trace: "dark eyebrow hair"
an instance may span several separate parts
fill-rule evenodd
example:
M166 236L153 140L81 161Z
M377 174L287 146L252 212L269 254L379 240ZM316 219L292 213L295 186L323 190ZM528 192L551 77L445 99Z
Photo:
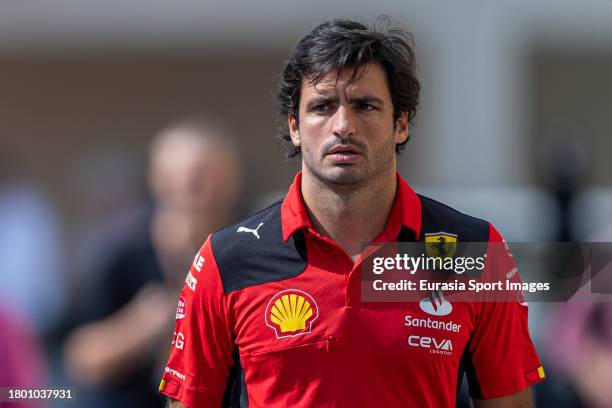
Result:
M363 96L349 98L349 103L371 103L380 105L384 105L384 101L380 98L373 95L365 95ZM318 94L307 101L307 106L312 106L316 104L323 103L330 103L337 102L338 98L334 96L329 96L322 94Z
M366 95L364 96L357 97L351 98L349 98L349 102L353 103L357 102L358 103L376 103L380 105L384 105L384 101L381 99L375 96L371 95Z
M307 106L312 106L316 104L325 103L330 103L335 102L339 99L338 98L321 94L314 96L307 101Z

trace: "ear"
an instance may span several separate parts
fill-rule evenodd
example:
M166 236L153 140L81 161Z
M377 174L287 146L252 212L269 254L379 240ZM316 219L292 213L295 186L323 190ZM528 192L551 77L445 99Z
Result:
M395 133L396 144L400 144L407 140L408 136L408 112L401 112L396 122L396 135Z
M290 136L293 144L297 147L301 146L301 142L299 134L299 126L298 121L295 117L290 114L288 114L288 125L290 133Z

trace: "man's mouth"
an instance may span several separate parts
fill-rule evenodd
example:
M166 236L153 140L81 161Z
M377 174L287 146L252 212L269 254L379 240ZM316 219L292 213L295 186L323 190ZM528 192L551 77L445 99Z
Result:
M361 152L358 148L348 145L339 145L329 150L328 154L361 154Z
M330 150L327 154L328 157L337 162L342 163L350 163L356 160L361 156L361 152L357 149L351 146L336 146Z

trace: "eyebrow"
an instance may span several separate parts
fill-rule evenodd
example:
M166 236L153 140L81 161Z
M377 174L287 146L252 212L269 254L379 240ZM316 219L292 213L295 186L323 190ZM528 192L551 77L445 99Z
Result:
M383 100L375 96L371 95L367 95L353 98L349 98L349 102L366 103L372 103L382 105L384 104Z
M384 101L376 96L370 95L363 96L350 98L348 100L349 103L372 103L380 105L384 105ZM316 96L312 98L308 101L307 106L310 107L317 104L324 103L328 103L337 102L338 98L334 96L319 95L321 96Z
M318 95L320 96L315 96L308 100L307 106L311 106L322 103L328 103L335 102L339 99L336 97L322 95Z

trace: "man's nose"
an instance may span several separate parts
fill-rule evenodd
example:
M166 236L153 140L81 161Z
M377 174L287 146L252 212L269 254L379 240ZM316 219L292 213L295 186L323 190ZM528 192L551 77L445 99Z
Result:
M356 120L352 111L350 107L343 106L341 105L334 114L332 118L332 133L336 136L340 138L345 139L353 136L355 132L356 123L355 122Z

